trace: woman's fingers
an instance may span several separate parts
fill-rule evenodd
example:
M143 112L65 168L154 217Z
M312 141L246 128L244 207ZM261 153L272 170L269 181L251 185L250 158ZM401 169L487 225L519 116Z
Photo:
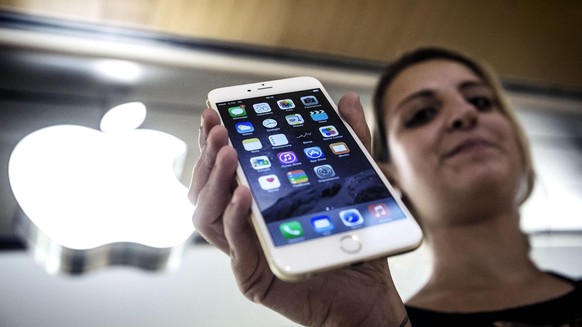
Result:
M211 243L215 245L224 252L229 253L229 247L224 236L223 223L223 214L227 206L231 199L231 187L235 178L235 174L238 163L236 151L232 147L224 145L221 139L226 136L226 131L222 129L217 129L210 132L207 143L204 149L200 159L197 163L193 175L193 179L190 192L190 198L195 205L195 210L193 216L193 222L197 230ZM214 134L224 134L225 135L218 135L214 138Z
M220 125L220 119L217 113L214 110L206 108L201 115L201 122L199 132L199 137L198 141L200 150L204 148L209 133L211 129L215 126Z
M344 95L339 101L338 106L339 111L342 116L355 132L366 148L369 152L371 148L371 134L365 119L364 109L361 104L358 94L351 92Z

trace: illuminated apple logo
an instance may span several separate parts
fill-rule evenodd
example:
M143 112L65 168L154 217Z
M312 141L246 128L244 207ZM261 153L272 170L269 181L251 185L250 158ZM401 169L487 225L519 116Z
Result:
M160 269L176 263L181 251L194 231L191 221L192 206L186 197L187 189L175 176L176 163L185 156L186 144L174 136L155 130L137 129L145 119L146 109L142 103L135 102L117 106L106 113L101 122L101 131L81 126L69 125L52 126L35 131L22 139L12 152L9 164L9 179L14 194L27 221L27 241L36 258L51 272L80 272L113 264L130 264L149 269Z

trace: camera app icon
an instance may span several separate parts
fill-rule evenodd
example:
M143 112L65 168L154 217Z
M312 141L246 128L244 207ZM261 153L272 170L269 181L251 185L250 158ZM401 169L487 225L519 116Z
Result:
M300 98L300 99L305 106L313 106L319 104L319 102L315 96L309 95L311 96L305 96Z

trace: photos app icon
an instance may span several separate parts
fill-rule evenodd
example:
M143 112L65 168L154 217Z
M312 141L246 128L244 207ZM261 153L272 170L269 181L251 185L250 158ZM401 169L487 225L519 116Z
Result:
M291 109L295 108L295 106L294 102L290 99L284 99L282 100L278 100L277 103L280 109Z

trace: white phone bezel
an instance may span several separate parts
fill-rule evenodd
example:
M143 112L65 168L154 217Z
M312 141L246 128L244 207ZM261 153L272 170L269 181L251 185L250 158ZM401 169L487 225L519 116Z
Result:
M289 281L298 280L319 272L372 259L410 251L418 247L422 240L422 231L398 196L393 197L406 215L406 219L400 220L385 224L381 224L319 238L281 246L275 246L269 231L256 202L253 199L251 219L272 271L281 279ZM319 88L325 96L335 111L339 113L337 107L320 82L312 77L297 77L285 79L240 85L221 88L210 91L208 95L207 106L219 113L215 104L230 101ZM397 194L349 125L342 119L345 126L366 157L372 164L376 172L392 194ZM341 248L342 242L360 243L360 249L354 254ZM237 170L237 179L240 184L251 187L239 162ZM385 242L386 238L392 241ZM347 236L351 240L345 240Z

